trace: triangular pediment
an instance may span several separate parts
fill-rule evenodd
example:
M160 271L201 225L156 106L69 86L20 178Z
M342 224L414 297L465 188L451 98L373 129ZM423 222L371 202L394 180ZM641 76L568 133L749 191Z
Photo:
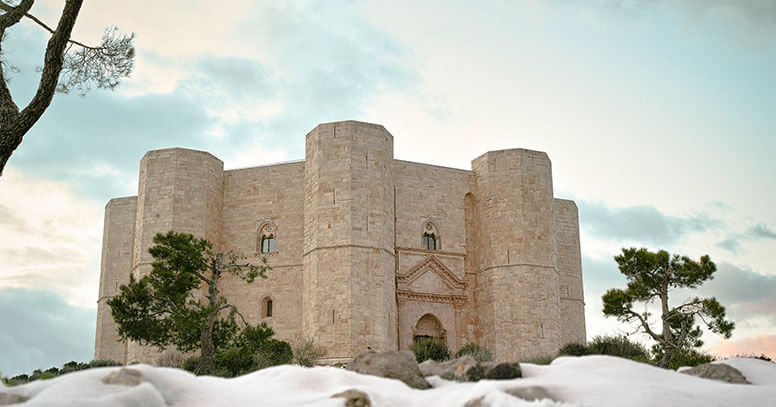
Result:
M458 277L434 255L430 255L419 262L411 268L407 273L403 274L397 275L397 281L407 286L411 285L417 281L427 280L433 276L450 289L458 290L466 288L466 283Z

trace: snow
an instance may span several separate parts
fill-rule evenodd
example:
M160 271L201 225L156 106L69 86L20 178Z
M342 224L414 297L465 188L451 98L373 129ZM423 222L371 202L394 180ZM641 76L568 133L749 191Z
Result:
M359 374L343 369L328 367L307 368L289 365L269 368L236 378L198 377L182 370L139 365L126 367L141 371L142 383L136 386L105 384L101 380L119 367L94 368L20 386L0 388L0 392L18 394L30 398L23 406L222 406L233 407L249 405L284 406L344 406L345 399L330 396L349 389L360 390L368 395L374 406L462 406L468 401L481 398L481 406L521 406L544 407L577 406L633 406L680 405L688 407L767 405L776 398L776 364L754 359L736 358L722 361L741 371L753 385L732 384L695 377L628 360L607 356L559 357L550 365L521 364L524 377L520 379L471 383L450 382L435 376L427 378L434 388L426 390L411 389L400 381ZM528 401L508 395L505 390L532 386L542 386L557 402L548 399Z

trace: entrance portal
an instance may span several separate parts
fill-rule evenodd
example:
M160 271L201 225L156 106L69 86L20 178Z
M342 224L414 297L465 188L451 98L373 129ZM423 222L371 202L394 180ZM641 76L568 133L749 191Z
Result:
M422 316L418 321L414 329L413 341L416 341L420 338L431 338L439 340L446 341L446 332L438 318L429 313Z

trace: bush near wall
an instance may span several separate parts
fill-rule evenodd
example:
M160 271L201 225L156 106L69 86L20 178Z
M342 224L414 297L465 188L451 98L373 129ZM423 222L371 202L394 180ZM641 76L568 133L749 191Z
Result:
M455 359L465 355L470 355L478 362L491 361L492 357L491 353L485 348L472 342L464 344L454 355Z
M87 363L72 361L64 364L62 368L52 367L44 371L37 369L33 371L31 375L23 374L15 376L11 378L2 378L2 382L7 385L10 386L25 384L37 380L44 380L60 376L72 372L96 367L115 366L120 366L120 363L110 360L94 360Z
M444 361L450 358L450 353L445 341L432 338L418 338L410 347L410 349L415 355L417 362L422 362L426 360Z
M564 345L559 352L560 355L576 356L590 355L594 354L616 356L646 363L651 362L650 353L644 345L630 340L625 336L596 336L591 341L586 344L572 343Z

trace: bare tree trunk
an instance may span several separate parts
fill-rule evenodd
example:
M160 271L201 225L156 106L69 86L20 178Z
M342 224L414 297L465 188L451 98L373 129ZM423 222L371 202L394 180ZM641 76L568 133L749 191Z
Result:
M207 324L201 335L201 357L198 369L197 374L202 375L207 375L212 373L215 351L213 341L213 328L216 316L215 311L207 317Z
M661 309L662 313L661 317L662 321L662 343L660 343L663 349L663 355L657 365L663 368L667 368L676 350L669 320L669 314L668 293L667 280L661 288L660 298L661 302Z
M213 340L213 330L216 319L218 315L218 281L220 277L220 261L216 258L212 260L211 269L211 277L208 283L208 292L207 296L209 313L207 317L206 325L201 334L201 355L200 364L198 370L198 374L211 374L213 367L215 350Z
M64 8L57 27L47 45L41 79L36 93L28 106L20 112L6 86L6 80L0 70L0 175L14 150L19 146L23 137L37 121L50 104L57 87L59 76L63 66L65 50L82 4L84 0L66 0ZM4 33L5 29L18 22L31 7L34 0L24 0L16 7L0 17L0 36Z

